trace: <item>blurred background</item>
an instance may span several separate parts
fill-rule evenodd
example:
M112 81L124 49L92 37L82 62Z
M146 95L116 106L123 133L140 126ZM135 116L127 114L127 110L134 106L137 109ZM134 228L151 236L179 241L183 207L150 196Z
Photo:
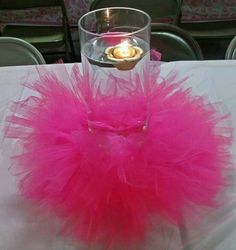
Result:
M44 1L26 0L0 0L0 35L21 38L34 45L43 55L47 63L55 63L61 59L65 62L80 62L80 52L78 28L78 19L84 14L91 10L103 7L120 6L128 6L144 10L151 16L153 25L152 32L153 33L152 46L163 53L168 53L172 50L178 52L179 56L171 54L162 60L166 61L202 59L206 60L227 58L226 53L228 46L236 34L236 0L130 0L48 0ZM181 55L183 48L188 42L193 43L187 46L199 46L201 51L194 52L203 54L194 57ZM163 48L169 38L163 35L165 32L174 34L176 41L171 41L168 47ZM165 26L157 26L163 24Z

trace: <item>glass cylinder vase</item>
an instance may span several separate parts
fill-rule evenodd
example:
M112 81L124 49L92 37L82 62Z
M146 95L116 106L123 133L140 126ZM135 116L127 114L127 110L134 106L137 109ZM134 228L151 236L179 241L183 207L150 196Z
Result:
M150 59L150 18L148 14L140 10L130 8L118 7L110 7L96 10L88 13L81 17L79 21L79 29L81 48L82 65L84 73L95 76L97 80L106 81L108 76L114 75L120 78L124 78L131 77L138 74L141 74L143 66L145 66Z

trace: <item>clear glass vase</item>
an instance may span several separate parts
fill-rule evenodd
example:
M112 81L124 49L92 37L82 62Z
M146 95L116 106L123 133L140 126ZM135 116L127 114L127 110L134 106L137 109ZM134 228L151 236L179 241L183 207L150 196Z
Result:
M96 79L106 81L108 76L112 74L121 78L126 78L130 76L140 74L142 68L150 59L150 17L144 12L137 9L118 7L99 9L88 13L81 17L79 21L79 30L81 47L81 51L83 71L92 75L96 74Z

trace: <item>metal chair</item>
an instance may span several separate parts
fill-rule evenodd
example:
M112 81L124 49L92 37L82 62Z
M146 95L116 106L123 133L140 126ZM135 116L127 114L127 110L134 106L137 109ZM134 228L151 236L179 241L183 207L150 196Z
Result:
M228 46L227 51L226 49L225 59L230 60L235 60L236 58L236 35L231 41L229 45Z
M188 31L194 38L198 40L221 39L232 39L236 34L236 21L230 20L224 19L226 20L217 20L217 17L212 16L212 20L208 20L207 18L202 17L200 21L193 21L195 22L187 21L187 22L181 19L180 20L179 26L184 29ZM189 13L189 9L193 8L193 12L195 8L195 7L190 5L195 1L185 1L182 6L181 11L181 15L192 15L190 14ZM226 1L222 1L222 4L219 6L215 6L216 10L218 7L223 9L227 6L224 6ZM199 9L200 9L204 8L203 4L207 1L200 1L199 6L198 4ZM205 3L205 11L207 11L207 7ZM210 1L212 6L214 1ZM196 13L194 14L201 15L201 13L200 13ZM216 18L215 20L213 19Z
M151 34L151 47L162 53L161 61L169 61L192 60L203 60L202 52L197 42L193 38L190 34L180 28L173 25L167 24L153 24Z
M0 66L26 65L30 65L45 64L45 61L43 57L39 51L32 45L25 41L21 39L10 37L0 37Z
M27 41L33 45L39 50L43 53L52 54L50 53L56 49L58 54L58 49L66 48L63 50L66 54L68 60L70 59L70 50L74 57L74 49L67 16L66 9L64 4L64 0L42 0L38 1L26 0L0 0L0 10L7 10L16 11L28 9L32 9L44 7L48 8L54 7L60 9L62 14L62 27L54 27L38 25L8 25L3 29L2 36L8 36L17 37Z
M200 40L209 39L232 39L236 34L236 21L219 21L215 22L205 21L200 21L202 22L194 23L179 23L179 27L186 30L187 31L196 39Z
M112 7L127 7L136 8L144 11L150 15L153 23L166 22L171 23L178 24L179 21L182 2L182 0L145 0L147 1L141 0L118 0L120 1L114 0L94 0L92 4L91 5L90 10L93 10L101 8Z

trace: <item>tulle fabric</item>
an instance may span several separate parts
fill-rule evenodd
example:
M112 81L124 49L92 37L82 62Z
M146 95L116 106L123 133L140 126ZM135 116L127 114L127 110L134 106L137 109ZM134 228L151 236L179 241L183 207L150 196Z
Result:
M35 95L13 104L12 109L15 113L8 118L7 137L20 139L23 153L14 157L19 173L19 186L21 194L52 213L63 222L62 232L91 246L100 245L105 249L114 249L118 246L123 246L118 249L128 249L133 246L144 243L148 234L156 229L159 218L167 223L181 227L187 221L188 225L198 223L202 212L219 206L218 197L228 184L224 175L230 163L231 128L223 125L228 116L220 114L215 105L208 103L204 97L191 95L191 89L185 89L182 81L177 81L174 73L162 80L158 67L148 67L142 71L143 78L138 75L129 79L123 79L110 75L108 82L96 82L96 76L82 74L75 64L70 76L65 81L65 75L51 72L41 72L39 81L27 86L35 91Z

